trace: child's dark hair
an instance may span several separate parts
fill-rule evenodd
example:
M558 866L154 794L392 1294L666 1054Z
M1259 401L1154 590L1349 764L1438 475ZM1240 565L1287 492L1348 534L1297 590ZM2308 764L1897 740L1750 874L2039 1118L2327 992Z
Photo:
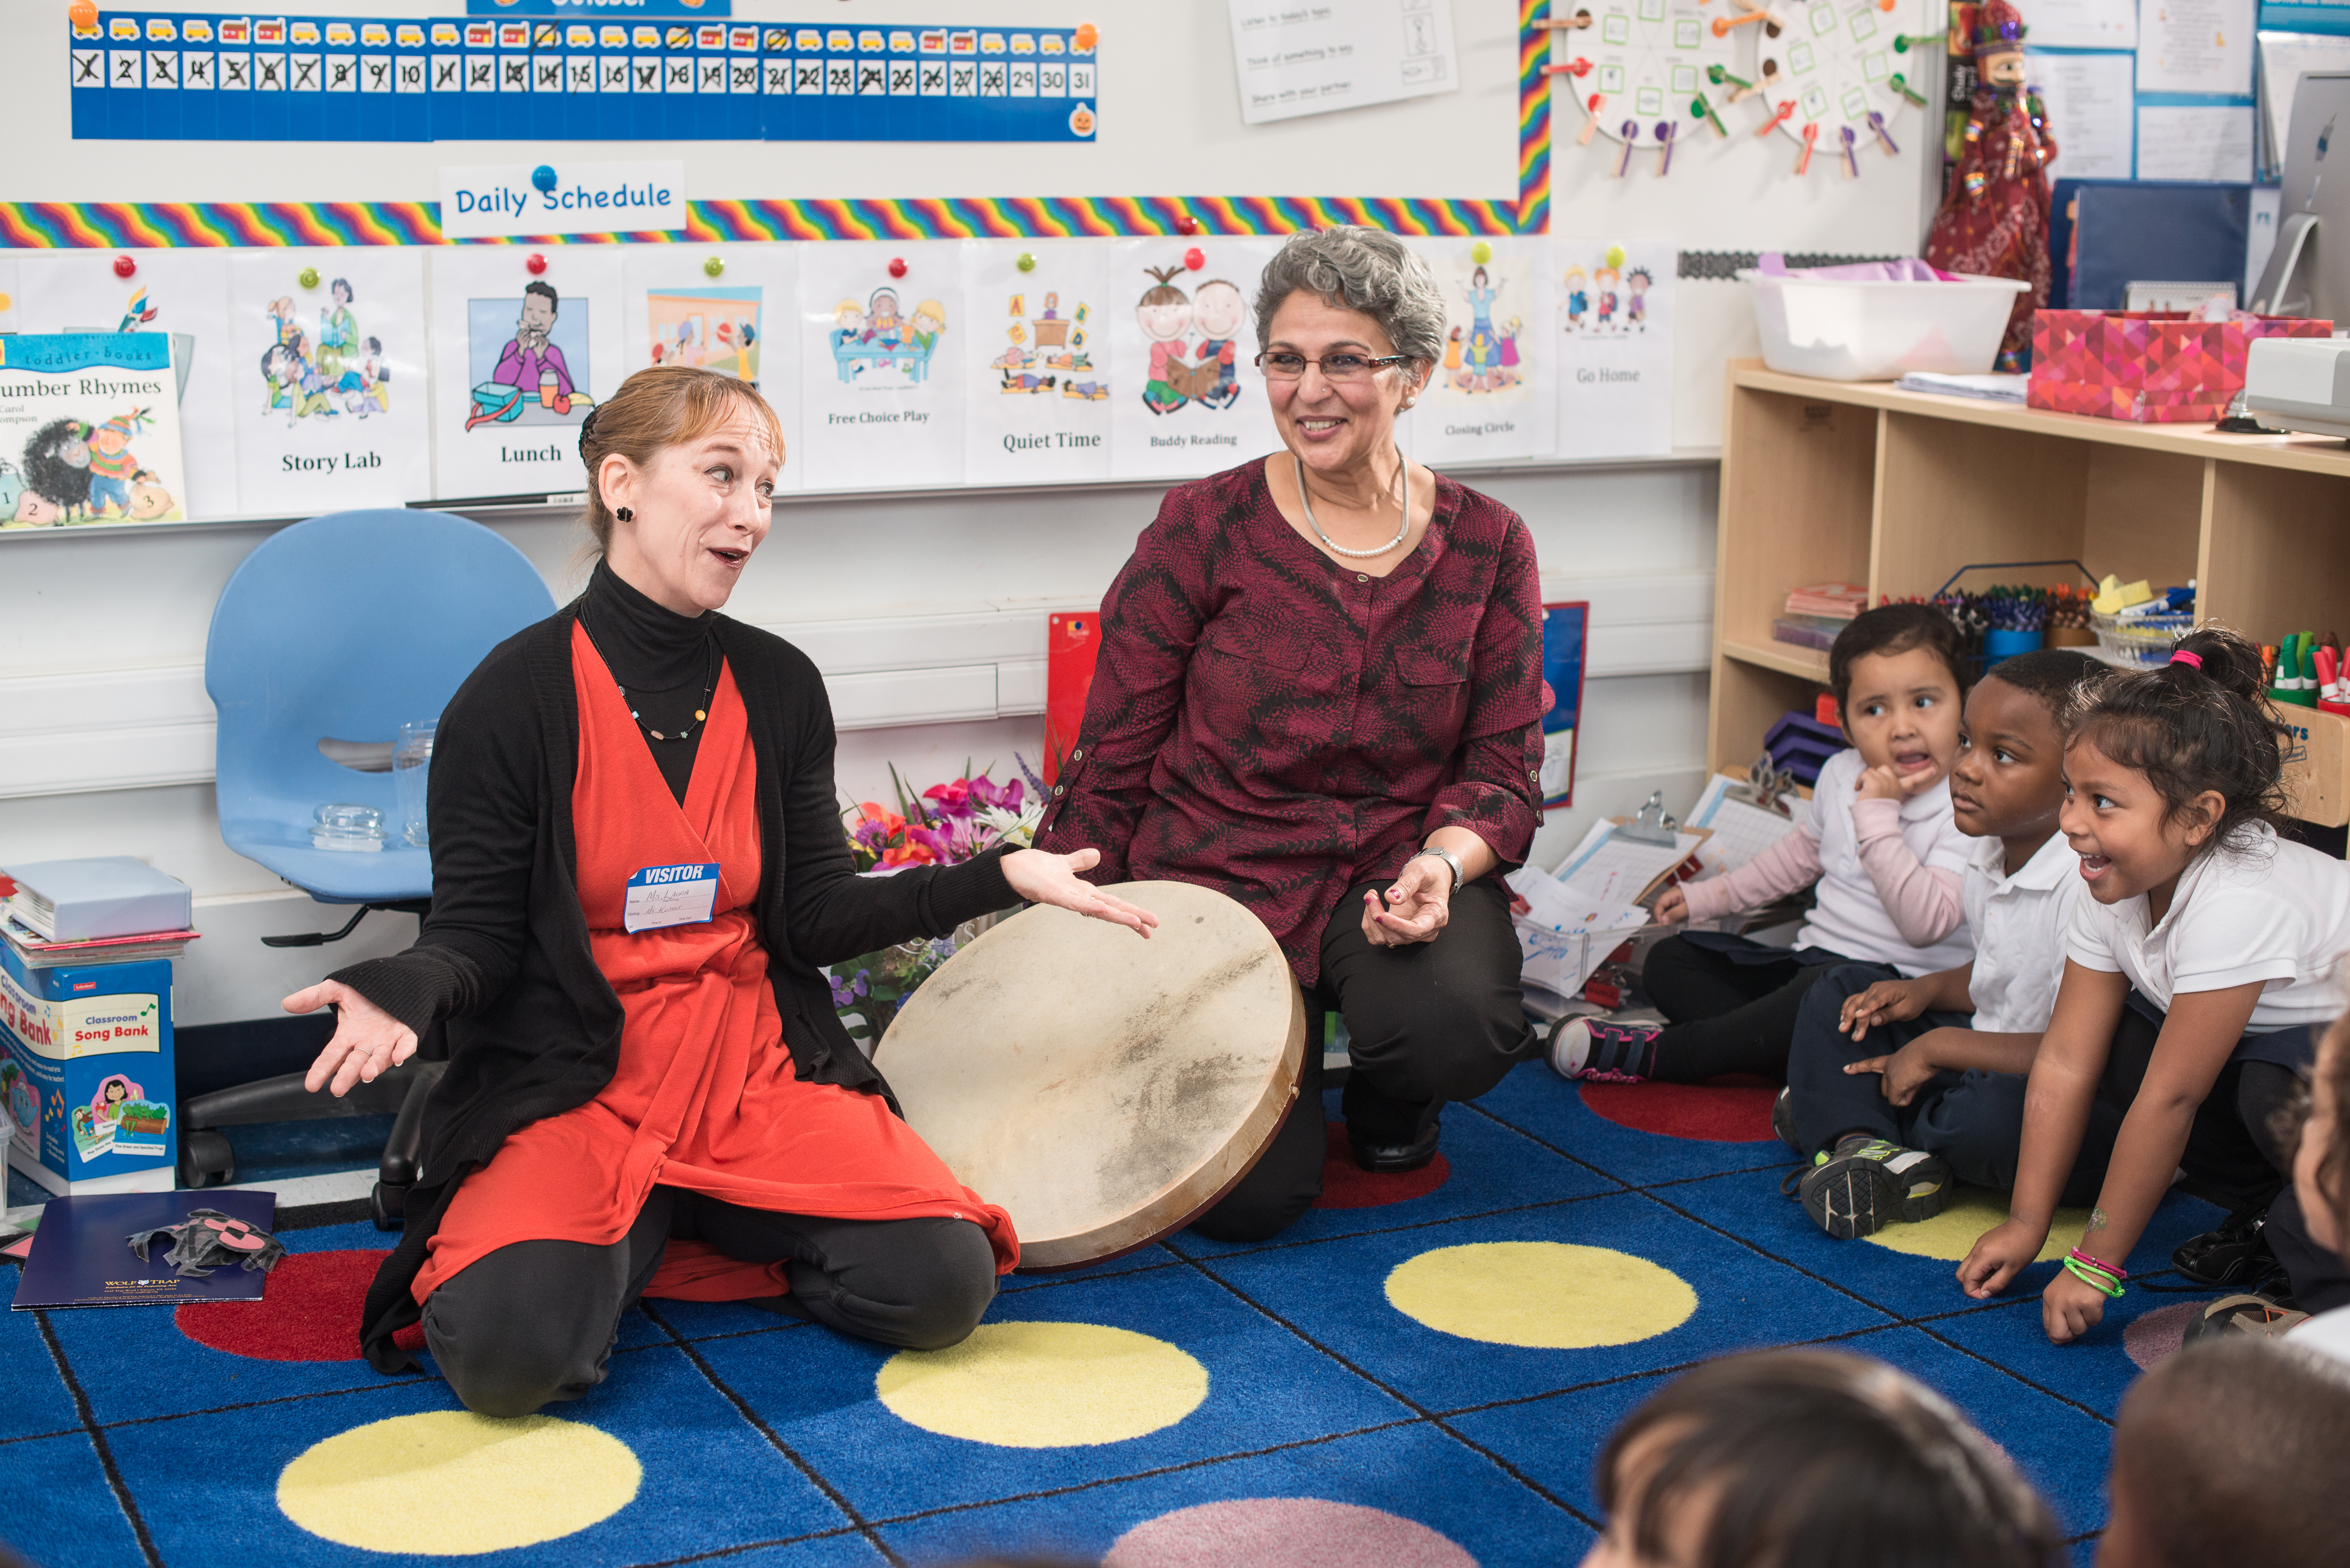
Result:
M1853 665L1859 658L1873 654L1894 655L1922 648L1933 653L1949 670L1960 697L1968 687L1962 638L1957 625L1942 610L1925 604L1900 603L1862 611L1835 639L1829 654L1829 681L1841 717L1850 691Z
M2142 1563L2180 1568L2241 1563L2271 1568L2325 1568L2341 1561L2342 1457L2350 1451L2350 1367L2293 1344L2230 1334L2197 1339L2145 1375L2124 1400L2115 1437L2111 1490Z
M1983 679L1997 679L2038 700L2047 709L2060 734L2067 732L2104 683L2116 673L2113 667L2075 649L2042 649L2007 658L1987 670Z
M2088 742L2118 765L2143 774L2163 799L2173 820L2204 792L2217 792L2226 803L2207 843L2220 844L2251 824L2270 819L2282 808L2282 741L2292 733L2267 701L2262 686L2263 664L2260 649L2237 634L2213 627L2192 631L2176 644L2171 662L2147 670L2120 674L2101 687L2074 726L2068 743Z
M1654 1395L1615 1429L1597 1462L1597 1490L1604 1507L1616 1511L1623 1482L1618 1470L1627 1449L1653 1433L1662 1447L1638 1500L1632 1542L1642 1558L1662 1558L1667 1522L1679 1510L1711 1500L1711 1513L1693 1568L2048 1568L2064 1561L2057 1531L2046 1506L2002 1454L1943 1398L1889 1366L1857 1356L1814 1350L1738 1355L1706 1363Z
M2328 1147L2320 1154L2314 1174L2316 1186L2334 1220L2337 1237L2350 1240L2350 1013L2344 1014L2320 1037L2313 1070L2313 1083L2324 1082L2330 1091L2334 1118ZM2312 1106L2309 1091L2303 1089L2277 1115L2275 1129L2288 1169L2298 1156L2301 1140L2305 1137Z

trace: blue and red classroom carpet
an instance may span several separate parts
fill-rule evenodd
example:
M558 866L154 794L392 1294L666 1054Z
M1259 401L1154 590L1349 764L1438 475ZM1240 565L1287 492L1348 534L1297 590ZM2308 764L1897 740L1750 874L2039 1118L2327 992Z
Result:
M2053 1262L1997 1304L1967 1302L1950 1271L2002 1200L1979 1194L1938 1221L1847 1244L1826 1240L1777 1189L1791 1158L1770 1136L1766 1088L1567 1085L1532 1063L1480 1102L1448 1110L1441 1165L1407 1178L1368 1179L1339 1159L1324 1205L1272 1244L1224 1247L1185 1236L1090 1272L1009 1282L983 1328L953 1352L897 1355L749 1308L659 1303L629 1316L605 1386L524 1423L476 1420L432 1376L380 1377L352 1355L358 1300L385 1238L362 1223L286 1231L289 1256L261 1304L10 1314L0 1319L7 1391L0 1402L1 1538L46 1568L265 1563L287 1568L481 1554L504 1564L920 1564L1009 1551L1133 1568L1316 1568L1573 1563L1599 1521L1591 1463L1610 1426L1680 1366L1736 1348L1826 1344L1887 1359L1947 1394L2011 1452L2085 1542L2105 1519L2100 1487L2116 1403L2140 1366L2176 1344L2187 1298L2132 1291L2085 1345L2049 1346L2035 1303ZM2219 1212L2174 1194L2137 1253L2147 1270Z

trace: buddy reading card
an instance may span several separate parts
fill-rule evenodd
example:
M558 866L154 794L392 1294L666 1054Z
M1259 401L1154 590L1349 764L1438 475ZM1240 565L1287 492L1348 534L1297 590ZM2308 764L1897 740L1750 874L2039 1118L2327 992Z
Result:
M616 390L630 367L622 338L625 261L619 247L548 245L541 252L516 246L465 246L432 254L434 494L442 499L583 492L588 482L577 452L580 427L591 409Z
M967 478L973 483L1010 483L1096 480L1110 477L1111 381L1107 369L1108 339L1103 327L1109 291L1109 247L1096 242L1023 241L966 242L963 276L974 343L964 360L969 403L965 417Z
M1258 351L1253 304L1263 266L1279 247L1280 241L1200 236L1120 241L1109 246L1111 369L1115 474L1121 478L1192 477L1222 471L1279 448L1264 384L1253 362Z
M431 496L422 252L408 246L355 246L337 249L272 249L237 253L231 264L235 416L241 504L246 511L306 515L370 506L394 507Z
M1553 292L1544 285L1550 249L1543 235L1479 238L1453 237L1406 241L1431 267L1448 306L1444 346L1425 389L1399 434L1409 453L1424 462L1437 464L1547 454L1556 435L1555 385L1558 358L1552 325Z
M786 451L775 490L796 490L805 484L806 462L800 448L800 335L795 331L801 244L727 245L722 252L678 244L628 246L625 339L629 372L659 365L686 365L736 377L754 387L775 410L785 432Z
M151 332L0 336L0 527L13 528L183 521L187 514L172 337Z
M29 334L151 334L171 338L176 384L168 400L177 406L185 485L172 493L182 516L200 519L241 514L232 412L232 348L228 312L230 254L223 249L143 249L131 253L82 250L24 254L17 262L16 330ZM118 275L118 259L127 256L132 265L129 276Z
M910 487L959 483L964 477L963 415L969 400L962 368L973 327L964 306L962 248L958 242L827 243L802 247L798 333L803 391L801 448L806 462L806 484L811 489Z

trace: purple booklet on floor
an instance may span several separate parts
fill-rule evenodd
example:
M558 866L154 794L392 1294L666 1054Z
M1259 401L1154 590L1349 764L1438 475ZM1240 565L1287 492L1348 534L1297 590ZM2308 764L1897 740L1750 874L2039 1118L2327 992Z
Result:
M182 1190L55 1198L46 1205L12 1306L16 1309L262 1300L266 1274L234 1264L214 1267L206 1277L184 1277L165 1259L172 1245L169 1237L156 1238L142 1263L128 1241L136 1233L185 1223L193 1210L211 1209L263 1231L274 1225L276 1194L265 1191Z

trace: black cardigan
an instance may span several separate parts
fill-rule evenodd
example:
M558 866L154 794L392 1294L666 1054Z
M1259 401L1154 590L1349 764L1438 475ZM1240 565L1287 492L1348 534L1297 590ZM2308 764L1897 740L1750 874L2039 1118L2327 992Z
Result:
M415 1364L391 1337L421 1317L410 1289L448 1201L468 1171L487 1162L510 1133L590 1101L615 1075L624 1015L619 1000L594 961L575 877L572 805L579 733L570 649L577 603L494 649L451 701L438 725L428 805L434 865L433 903L414 946L398 956L361 962L334 975L418 1033L446 1023L450 1065L425 1106L421 1175L407 1198L404 1233L368 1293L361 1331L362 1350L380 1371L405 1371ZM886 1084L842 1028L818 966L921 936L944 937L963 920L1017 902L993 851L955 867L911 869L884 879L857 877L835 801L835 729L820 674L803 652L771 634L719 616L716 635L747 710L763 849L757 922L796 1076L889 1096Z

